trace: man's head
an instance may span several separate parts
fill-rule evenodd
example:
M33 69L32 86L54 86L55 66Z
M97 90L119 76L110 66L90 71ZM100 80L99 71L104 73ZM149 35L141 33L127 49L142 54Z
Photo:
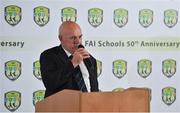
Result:
M63 22L59 28L59 39L61 43L61 44L66 50L72 54L78 49L78 45L82 43L82 35L80 26L76 23L71 21L66 21L64 22Z

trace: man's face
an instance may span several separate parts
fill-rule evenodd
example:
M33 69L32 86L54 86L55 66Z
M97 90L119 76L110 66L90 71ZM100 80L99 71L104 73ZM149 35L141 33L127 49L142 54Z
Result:
M78 45L82 43L82 35L80 27L75 25L69 25L71 26L67 26L62 30L60 38L61 44L64 48L72 54L78 49Z

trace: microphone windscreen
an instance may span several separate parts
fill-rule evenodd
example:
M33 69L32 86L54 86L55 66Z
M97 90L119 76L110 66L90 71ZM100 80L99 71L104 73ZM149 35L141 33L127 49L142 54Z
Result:
M78 48L84 48L84 47L81 43L79 46L78 44Z

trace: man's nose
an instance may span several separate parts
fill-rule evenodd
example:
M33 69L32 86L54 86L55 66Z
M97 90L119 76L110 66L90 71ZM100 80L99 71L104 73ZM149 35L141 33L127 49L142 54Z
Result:
M80 43L81 41L82 40L78 37L77 36L74 40L75 43Z

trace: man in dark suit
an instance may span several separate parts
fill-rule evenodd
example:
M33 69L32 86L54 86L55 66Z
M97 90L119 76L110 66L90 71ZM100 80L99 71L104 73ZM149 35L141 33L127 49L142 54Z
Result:
M90 92L99 91L98 84L97 76L97 72L96 59L91 56L86 49L81 47L80 48L77 46L81 45L82 41L82 35L80 26L76 23L71 21L65 21L67 22L63 22L59 28L59 34L60 46L57 46L44 51L45 52L41 53L40 60L41 70L42 80L46 89L45 93L45 97L47 97L55 93L64 89L67 89L80 90L84 92Z

